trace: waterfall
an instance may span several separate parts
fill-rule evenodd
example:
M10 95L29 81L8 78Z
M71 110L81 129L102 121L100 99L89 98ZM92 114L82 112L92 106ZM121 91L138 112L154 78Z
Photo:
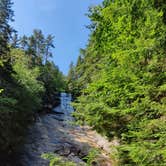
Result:
M57 116L62 119L65 120L72 120L71 113L75 111L74 110L72 106L71 105L72 99L72 95L68 93L63 93L65 92L61 93L60 98L61 103L60 106L57 107L52 110L59 115L57 115Z
M63 93L61 93L61 99L60 97L61 101L61 108L65 115L70 115L74 110L72 106L71 105L72 98L71 94Z

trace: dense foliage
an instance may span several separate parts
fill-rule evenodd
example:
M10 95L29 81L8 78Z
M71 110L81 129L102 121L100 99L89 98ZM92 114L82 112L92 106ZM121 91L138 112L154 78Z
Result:
M104 0L103 4L97 7L91 8L88 15L92 22L90 26L91 32L89 42L86 49L82 50L78 62L76 66L71 65L71 69L68 77L69 87L78 97L74 104L76 111L76 118L81 122L86 122L99 132L111 139L115 137L119 139L121 145L118 147L119 155L119 165L140 165L144 166L153 165L161 166L166 165L166 146L165 142L166 138L166 51L166 2L157 0Z
M41 30L34 30L34 33L29 37L25 36L18 38L17 32L13 30L9 23L13 20L12 2L9 0L0 0L0 134L0 160L5 156L12 154L17 148L20 143L23 139L25 130L28 125L33 120L35 115L38 111L42 109L45 103L54 105L51 99L54 98L57 93L63 90L65 86L64 77L57 67L50 59L53 55L51 49L54 48L53 40L53 36L49 34L46 38Z

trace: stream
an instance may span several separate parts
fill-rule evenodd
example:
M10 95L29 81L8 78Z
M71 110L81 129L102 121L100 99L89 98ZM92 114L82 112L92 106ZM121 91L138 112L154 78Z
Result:
M99 166L112 166L111 162L108 156L110 152L110 143L104 138L91 129L90 127L86 126L77 126L70 123L74 120L71 114L74 110L70 104L72 99L71 94L61 93L61 104L57 107L53 109L52 113L44 115L40 115L32 126L29 127L26 140L24 145L21 150L19 158L21 166L48 166L50 161L42 159L41 155L45 153L54 153L58 155L62 156L74 162L79 166L81 164L86 165L82 158L86 156L91 148L98 148L102 150L102 154L98 159L103 161L98 163Z

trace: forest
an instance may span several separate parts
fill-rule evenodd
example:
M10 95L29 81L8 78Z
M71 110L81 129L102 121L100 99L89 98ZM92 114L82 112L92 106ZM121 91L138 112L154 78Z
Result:
M65 91L72 94L74 99L72 104L75 110L73 115L79 124L81 125L86 123L103 136L106 136L110 141L117 140L119 144L116 148L115 154L112 154L117 162L118 166L162 166L166 165L166 0L103 0L102 4L90 8L87 15L91 22L87 27L90 31L88 42L85 48L81 48L79 56L76 64L71 63L68 75L64 76L56 64L52 61L54 45L54 35L44 35L41 29L34 29L33 33L29 36L19 36L18 33L10 24L14 19L13 4L11 0L0 0L0 160L5 160L17 150L19 145L23 142L26 131L29 125L35 121L36 114L40 114L43 112L49 112L54 106L58 105L58 101L53 100L61 93Z
M17 31L12 28L9 23L13 21L13 17L12 2L9 0L1 0L0 3L0 94L0 153L0 159L7 155L10 156L17 149L19 144L22 142L27 126L35 120L35 115L43 110L48 110L51 105L55 105L58 104L54 102L56 95L65 88L65 83L63 74L59 70L57 66L51 61L52 54L52 50L54 47L54 36L50 35L44 36L41 30L35 29L31 36L26 36L18 37Z
M110 140L115 139L119 140L120 146L117 147L118 151L116 157L120 165L157 166L162 166L166 165L166 79L166 0L104 0L103 4L89 9L88 17L90 18L91 22L90 28L91 34L86 48L80 50L80 55L76 65L71 64L68 79L69 90L73 93L76 99L73 104L76 110L75 116L80 123L86 123L91 126L100 133L107 136Z

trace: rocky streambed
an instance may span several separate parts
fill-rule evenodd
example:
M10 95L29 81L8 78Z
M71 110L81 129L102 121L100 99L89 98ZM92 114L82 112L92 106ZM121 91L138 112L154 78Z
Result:
M28 131L26 141L19 155L20 165L23 166L48 166L50 161L42 159L41 155L45 153L53 153L62 156L67 159L74 162L78 165L87 165L83 159L86 155L87 156L91 148L96 148L101 149L101 153L98 157L98 162L94 164L101 166L112 166L111 161L109 158L109 154L111 151L109 146L113 145L94 131L89 128L90 127L84 126L84 127L73 125L71 123L72 118L70 114L72 110L71 106L69 106L71 98L69 101L64 93L62 99L61 97L62 102L61 106L57 107L52 113L40 116L32 126L30 126ZM64 99L65 97L65 103Z

